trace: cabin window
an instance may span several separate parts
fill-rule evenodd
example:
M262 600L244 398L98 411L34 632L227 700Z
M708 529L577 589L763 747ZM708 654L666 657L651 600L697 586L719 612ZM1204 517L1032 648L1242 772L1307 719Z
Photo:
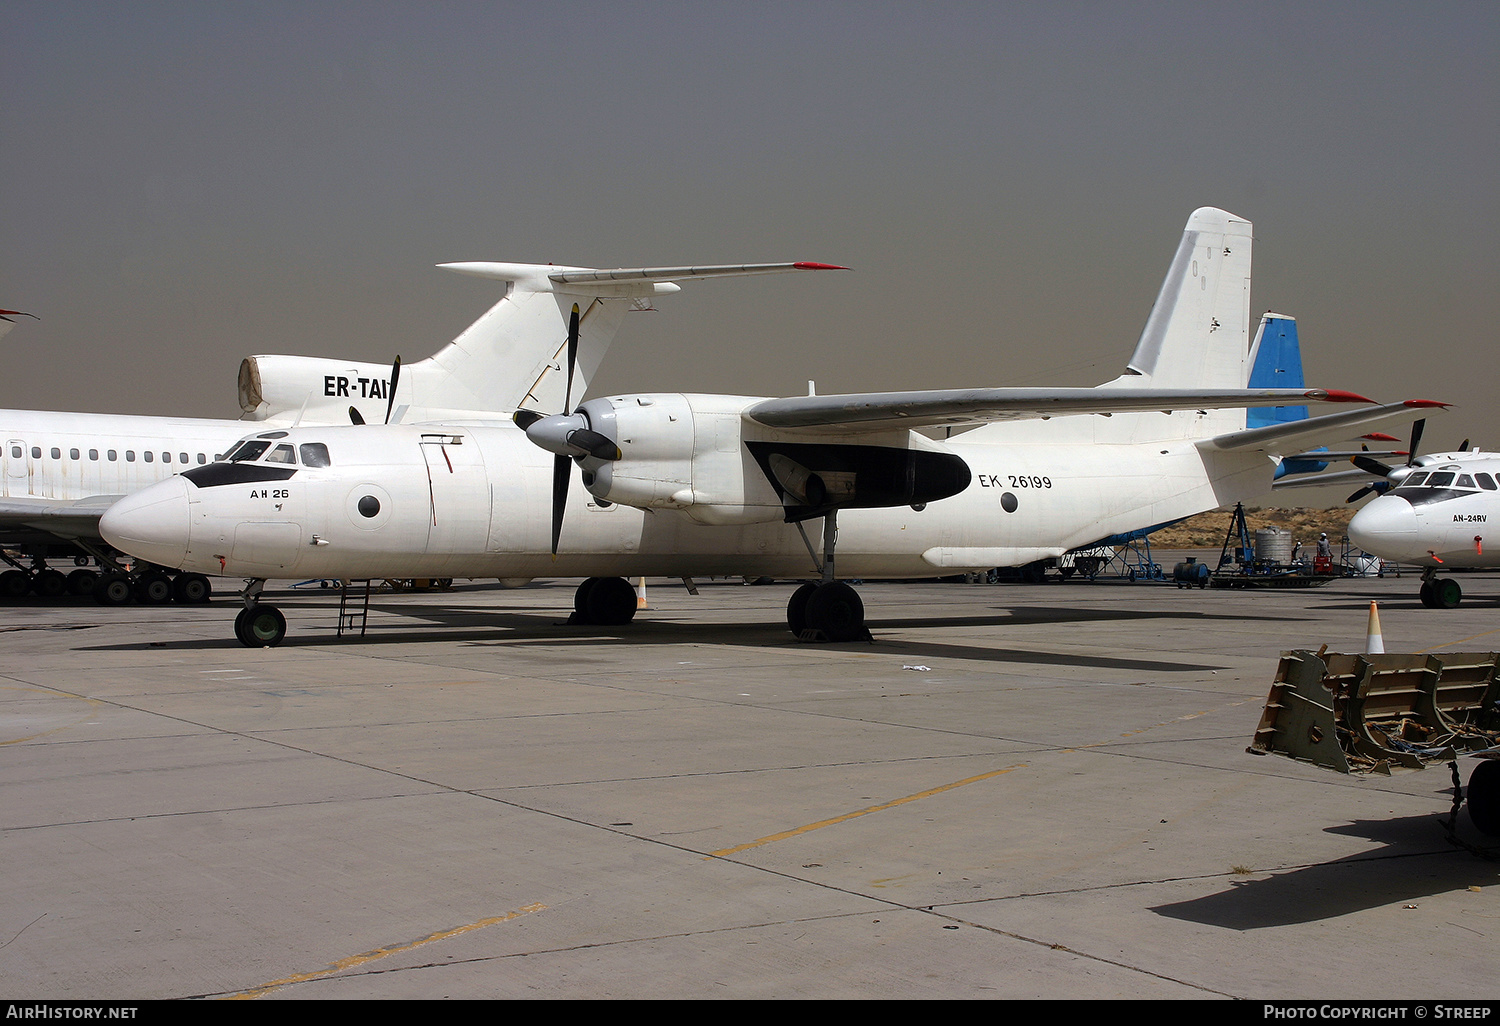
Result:
M34 459L40 459L42 454L39 446L33 446L31 450L31 457Z
M12 458L18 459L22 457L23 451L21 446L17 445L13 445L11 451Z
M154 456L153 452L148 450L143 452L143 458L145 462L150 463L154 461Z
M304 466L311 467L327 467L332 464L327 446L323 443L305 443L300 446L301 461Z
M190 462L189 455L185 452L179 454L179 462L185 465Z
M106 460L113 462L117 460L117 451L112 449L106 451Z
M76 460L80 459L80 450L76 448L72 448L69 450L70 454L70 459Z
M202 465L206 463L206 455L203 453L197 453L197 460L198 464Z
M51 458L56 459L61 459L61 450L57 447L52 447L50 451Z
M95 449L89 449L89 459L92 461L99 461L99 450Z
M135 452L132 450L125 450L125 458L126 462L135 462L136 456Z
M1490 474L1481 472L1474 475L1479 486L1486 490L1496 490L1497 486Z

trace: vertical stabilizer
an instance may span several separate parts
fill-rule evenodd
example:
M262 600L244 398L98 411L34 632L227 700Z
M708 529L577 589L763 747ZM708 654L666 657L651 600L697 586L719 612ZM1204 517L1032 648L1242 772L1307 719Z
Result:
M1121 384L1190 388L1244 387L1250 338L1249 324L1252 238L1252 224L1221 209L1206 207L1193 211Z

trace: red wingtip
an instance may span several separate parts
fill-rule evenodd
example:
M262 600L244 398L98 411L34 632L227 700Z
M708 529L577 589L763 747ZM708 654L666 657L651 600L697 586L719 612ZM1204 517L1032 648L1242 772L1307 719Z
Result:
M1446 402L1429 400L1406 400L1403 405L1414 408L1447 408L1452 405Z
M1329 402L1345 402L1374 403L1374 401L1359 394L1343 390L1332 389L1320 390L1314 389L1304 394L1310 399L1319 399Z
M1374 441L1385 441L1390 442L1401 441L1401 439L1391 435L1378 432L1375 432L1363 435L1362 434L1361 438Z
M806 270L851 269L845 266L814 262L799 261L793 264L794 268Z

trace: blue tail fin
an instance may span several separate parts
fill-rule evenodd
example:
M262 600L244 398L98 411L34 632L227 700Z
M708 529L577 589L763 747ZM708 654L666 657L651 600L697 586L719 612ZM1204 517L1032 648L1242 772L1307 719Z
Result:
M1252 351L1252 367L1247 386L1251 388L1299 388L1305 385L1296 322L1292 317L1268 312L1263 316ZM1247 429L1303 420L1309 416L1307 406L1251 408L1247 412ZM1274 476L1278 479L1289 474L1315 473L1326 468L1328 463L1311 460L1290 460L1279 463Z

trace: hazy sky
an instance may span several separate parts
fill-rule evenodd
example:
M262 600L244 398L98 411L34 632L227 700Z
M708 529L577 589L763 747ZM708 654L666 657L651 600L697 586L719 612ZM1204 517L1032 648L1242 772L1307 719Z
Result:
M809 259L852 265L852 272L696 283L628 321L592 391L689 390L782 394L900 388L1097 383L1118 373L1133 347L1187 216L1198 205L1220 205L1256 223L1254 306L1298 316L1309 381L1390 400L1415 396L1452 400L1461 408L1429 423L1426 447L1455 445L1465 435L1500 449L1495 377L1500 275L1491 246L1500 224L1500 3L837 3L83 2L0 2L0 305L38 314L1 341L0 407L236 417L236 366L252 352L415 360L436 351L497 298L494 284L432 269L445 260L516 260L609 266Z

